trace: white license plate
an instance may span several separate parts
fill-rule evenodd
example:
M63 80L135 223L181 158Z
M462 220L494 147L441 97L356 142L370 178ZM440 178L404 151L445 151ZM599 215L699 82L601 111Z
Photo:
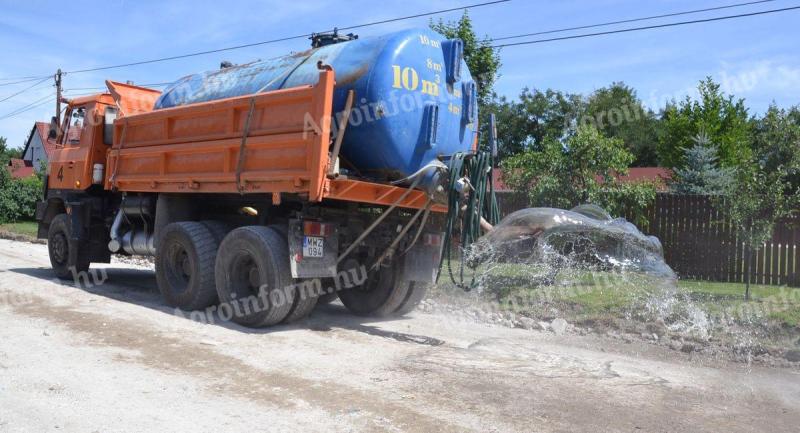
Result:
M323 256L324 238L320 237L316 237L306 236L303 242L303 257L322 258Z

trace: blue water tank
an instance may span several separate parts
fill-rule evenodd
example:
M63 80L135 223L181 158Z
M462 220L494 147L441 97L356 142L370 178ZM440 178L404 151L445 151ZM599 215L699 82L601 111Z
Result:
M318 61L332 66L336 74L333 112L335 128L345 107L348 91L355 91L354 107L344 138L341 153L343 160L342 167L354 166L358 174L381 180L395 180L407 177L437 158L471 150L476 137L477 119L477 88L463 59L463 42L457 39L448 40L438 33L425 29L412 29L375 37L351 40L281 57L184 77L167 88L155 104L155 109L164 108L316 83L319 77Z

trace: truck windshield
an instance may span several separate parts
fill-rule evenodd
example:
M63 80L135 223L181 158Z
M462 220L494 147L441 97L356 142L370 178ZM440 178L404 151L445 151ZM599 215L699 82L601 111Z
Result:
M76 144L80 142L81 136L83 131L85 115L85 107L81 107L73 110L68 120L68 128L66 136L66 144Z

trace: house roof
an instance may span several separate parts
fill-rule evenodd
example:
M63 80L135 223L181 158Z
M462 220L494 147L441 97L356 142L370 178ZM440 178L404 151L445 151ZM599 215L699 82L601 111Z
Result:
M629 169L628 174L623 176L619 175L615 176L617 180L623 183L653 182L659 190L666 190L668 181L672 179L673 173L670 169L661 167L633 167ZM496 168L494 171L493 185L496 192L509 192L513 190L505 184L503 177L503 173L502 169Z
M45 149L45 151L49 159L55 149L56 145L55 141L48 138L50 126L48 122L36 122L31 131L27 140L24 148L22 152L23 156L26 153L34 134L38 134Z
M644 180L653 181L663 181L672 179L673 173L669 168L659 167L631 167L627 176L619 176L618 179L625 182L644 181Z
M35 170L30 161L26 161L21 159L13 158L9 162L7 168L12 177L17 178L22 178L32 176L35 174Z
M665 190L673 176L672 170L662 167L633 167L629 169L628 175L622 176L615 176L619 182L626 183L651 182L655 184L657 189L661 190Z

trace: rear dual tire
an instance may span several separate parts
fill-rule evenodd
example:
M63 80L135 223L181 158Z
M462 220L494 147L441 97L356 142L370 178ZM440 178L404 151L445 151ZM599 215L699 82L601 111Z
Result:
M301 292L292 277L289 262L289 253L286 239L279 231L270 227L251 226L235 229L226 236L220 247L215 267L217 292L221 302L230 309L231 320L238 324L249 327L262 327L299 320L309 314L316 303L317 294Z
M396 264L391 264L386 267L381 267L375 271L368 273L366 280L360 285L342 290L338 294L339 298L347 309L354 314L361 316L371 316L378 317L401 316L413 311L422 300L427 292L427 284L403 281L399 278L400 274L396 268ZM353 269L358 266L355 261L351 260L346 262L344 269Z
M221 302L218 310L221 317L247 327L262 327L299 320L309 315L321 298L311 285L296 284L302 282L291 277L287 239L280 227L247 226L230 231L224 224L213 221L171 223L164 230L156 260L156 274L160 291L169 305L186 310L200 310ZM338 296L347 309L356 315L384 317L405 315L414 309L427 293L427 285L402 281L394 267L382 267L377 272L372 272L362 284L339 291ZM359 265L353 259L345 264L344 269L355 268ZM332 302L330 294L322 300Z

